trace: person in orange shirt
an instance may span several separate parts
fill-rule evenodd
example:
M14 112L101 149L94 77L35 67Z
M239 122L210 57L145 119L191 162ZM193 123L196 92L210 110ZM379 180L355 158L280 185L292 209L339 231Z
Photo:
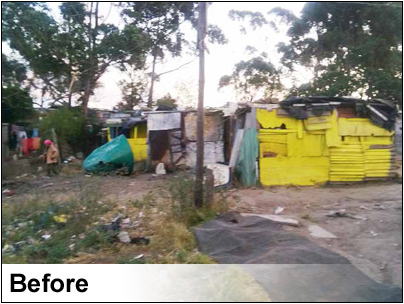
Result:
M57 175L59 174L59 151L51 140L48 139L44 141L46 148L45 152L42 156L44 159L47 166L47 172L48 176L51 176L52 174Z

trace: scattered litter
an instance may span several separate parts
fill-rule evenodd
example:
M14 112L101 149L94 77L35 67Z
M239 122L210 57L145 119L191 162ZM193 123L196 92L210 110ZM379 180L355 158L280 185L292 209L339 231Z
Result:
M278 206L275 210L274 213L275 215L279 215L283 212L285 208L283 207Z
M63 215L55 216L52 218L58 223L66 223L67 221L67 216L65 214L61 214Z
M30 244L35 244L36 242L36 240L32 237L28 237L27 242Z
M20 250L22 246L26 244L26 242L22 241L18 242L13 244L14 251L18 251Z
M37 188L43 188L47 187L52 186L55 184L53 183L49 183L42 185Z
M125 218L127 219L123 219L121 222L120 226L121 228L125 228L129 227L131 222L130 218Z
M130 243L131 241L131 240L127 232L123 231L119 233L118 236L119 240L124 243Z
M69 247L70 250L73 251L75 247L75 244L70 244Z
M380 210L384 210L387 208L383 205L379 204L375 204L374 207L374 209Z
M332 211L326 216L331 217L346 217L354 219L357 219L365 221L367 220L367 218L363 216L352 214L347 213L346 210L347 209L339 209L341 210Z
M78 152L77 154L76 152L76 157L79 159L83 159L84 157L84 153L82 152Z
M156 167L155 174L158 175L165 175L166 173L165 166L164 168L164 163L158 163L158 165Z
M9 189L5 189L2 193L6 195L7 196L11 196L15 194L15 192Z
M37 172L41 172L43 169L40 165L37 169Z
M348 214L347 217L354 218L352 219L357 219L365 221L367 221L367 218L363 216L357 215Z
M141 210L138 215L139 219L140 218L144 217L144 214Z
M330 213L326 216L333 217L346 217L347 215L346 210L344 209L339 209L341 210L330 211Z
M85 174L85 177L92 177L92 175L90 174Z
M43 236L42 234L42 238L45 240L47 240L51 238L51 234L44 234Z
M129 241L133 244L142 245L149 245L150 241L150 239L143 237L135 237L134 239L133 237L131 241Z
M10 245L7 244L6 243L2 249L2 253L8 253L13 251L14 249L14 247Z
M308 227L309 232L310 230L310 235L314 237L321 238L336 238L338 237L323 228L317 225L313 224Z
M133 259L140 259L144 257L144 254L140 254L138 255Z
M78 238L81 240L85 238L85 234L84 233L80 233L82 234L79 234Z
M378 234L373 231L370 231L370 234L373 236L377 236Z

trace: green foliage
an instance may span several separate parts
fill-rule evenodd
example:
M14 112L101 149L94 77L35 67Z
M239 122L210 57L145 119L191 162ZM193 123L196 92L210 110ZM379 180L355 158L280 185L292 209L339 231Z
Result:
M163 59L168 54L174 57L179 57L190 43L185 39L185 35L182 30L181 25L186 22L190 23L195 29L197 25L197 20L198 2L128 2L122 5L124 6L122 13L127 24L141 29L145 34L145 38L150 48L147 54L153 57L152 70L150 77L150 89L148 99L148 106L151 107L153 103L153 96L154 82L161 76L168 73L166 72L159 74L155 72L156 63L157 59ZM212 24L208 26L207 33L210 42L222 44L228 43L220 27ZM196 47L192 47L191 50L196 51Z
M216 197L214 201L211 205L206 205L201 208L195 208L194 191L194 180L189 176L185 174L181 174L168 184L164 192L167 196L167 200L171 203L171 207L168 213L168 218L175 221L177 223L183 223L188 228L199 224L204 221L214 218L219 213L224 213L227 211L228 207L225 196Z
M6 55L2 54L2 58L1 62L2 68L2 86L13 86L20 85L27 77L26 75L27 71L25 66L21 63L16 60L10 60Z
M279 50L283 55L282 62L288 67L293 70L297 64L315 68L315 76L312 82L299 88L294 88L293 93L299 93L305 95L332 95L336 96L347 95L357 92L369 98L380 98L397 100L402 104L402 3L394 2L357 3L341 2L312 2L306 4L300 18L290 16L290 12L286 12L278 9L272 12L278 16L285 17L285 21L289 22L290 26L288 33L290 37L289 43L279 45ZM313 38L312 32L316 33L316 38Z
M147 84L147 80L144 75L143 71L138 74L135 69L131 68L129 74L129 80L123 80L118 83L120 87L122 95L122 101L118 102L114 109L122 111L129 110L133 110L133 108L143 102L143 96L145 93Z
M237 94L240 101L245 102L251 102L256 98L258 94L262 94L264 99L272 97L283 88L282 87L280 80L281 71L274 66L267 58L266 53L246 61L241 61L235 65L234 72L230 75L222 76L219 82L219 88L231 85L235 88Z
M164 58L165 52L169 52L173 57L180 56L185 42L184 35L180 30L180 26L184 21L188 21L195 25L196 21L197 2L127 2L124 6L123 14L128 24L130 24L143 29L146 34L146 38L151 46L152 55L157 57Z
M2 121L6 123L11 123L32 118L36 115L33 108L32 99L30 98L28 90L24 89L23 83L26 79L26 69L24 65L15 60L11 60L2 53L2 87L1 91L2 99Z
M250 26L254 29L256 29L263 26L267 24L268 22L263 14L261 12L243 11L231 10L230 9L229 14L230 19L238 21L245 21L245 20L249 21ZM243 31L245 34L245 30L243 27Z
M1 91L2 93L1 101L2 103L2 122L11 123L32 118L36 115L32 105L32 100L29 95L28 91L16 86L10 87L2 87Z
M73 147L80 149L83 145L84 139L86 135L84 127L85 119L81 111L77 109L72 109L65 107L60 108L49 112L47 116L43 118L40 122L40 133L47 137L50 137L50 132L53 127L57 135L59 141L63 141L67 143Z
M172 98L170 94L168 94L164 96L156 101L156 104L159 108L159 106L164 106L168 107L175 108L177 107L177 103L176 99Z
M83 105L85 116L89 99L97 85L99 79L110 65L129 63L137 68L143 67L146 53L149 47L142 29L129 25L120 30L116 25L99 21L99 2L63 2L60 7L62 18L62 22L56 22L44 3L28 2L2 2L2 21L3 39L27 61L34 76L30 81L31 85L42 91L43 96L50 95L53 101L71 105L72 98Z

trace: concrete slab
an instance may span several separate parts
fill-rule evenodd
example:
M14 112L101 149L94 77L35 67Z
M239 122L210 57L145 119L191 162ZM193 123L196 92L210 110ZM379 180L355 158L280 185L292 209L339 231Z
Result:
M265 214L261 214L245 213L241 213L242 216L257 216L268 219L275 222L282 224L298 227L296 226L299 226L299 221L295 219L281 215Z
M314 237L321 238L336 238L338 237L323 228L317 225L313 224L308 227L309 232L310 230L310 235Z

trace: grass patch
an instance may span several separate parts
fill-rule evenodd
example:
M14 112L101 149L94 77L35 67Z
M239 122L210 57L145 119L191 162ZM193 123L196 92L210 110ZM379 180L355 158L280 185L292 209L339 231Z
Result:
M3 263L62 263L64 259L75 255L79 250L90 251L95 251L107 246L111 246L112 236L105 232L101 231L96 223L100 216L112 208L114 204L103 204L98 201L99 196L94 189L82 188L78 196L62 203L37 197L28 201L19 203L2 203L2 226L3 230L2 241L2 249Z
M215 263L209 257L198 252L192 228L228 210L225 193L216 193L214 202L199 209L194 207L194 183L192 177L182 174L173 178L172 182L146 195L140 200L115 202L101 201L98 180L93 179L88 183L81 184L79 191L68 200L60 202L44 195L19 203L2 203L3 218L2 225L3 230L2 241L3 263L106 263L140 264L149 263L183 263L196 264ZM150 239L150 244L122 243L117 236L119 231L106 229L106 225L119 215L122 222L127 221L127 226L121 225L120 231L127 232L131 239Z

